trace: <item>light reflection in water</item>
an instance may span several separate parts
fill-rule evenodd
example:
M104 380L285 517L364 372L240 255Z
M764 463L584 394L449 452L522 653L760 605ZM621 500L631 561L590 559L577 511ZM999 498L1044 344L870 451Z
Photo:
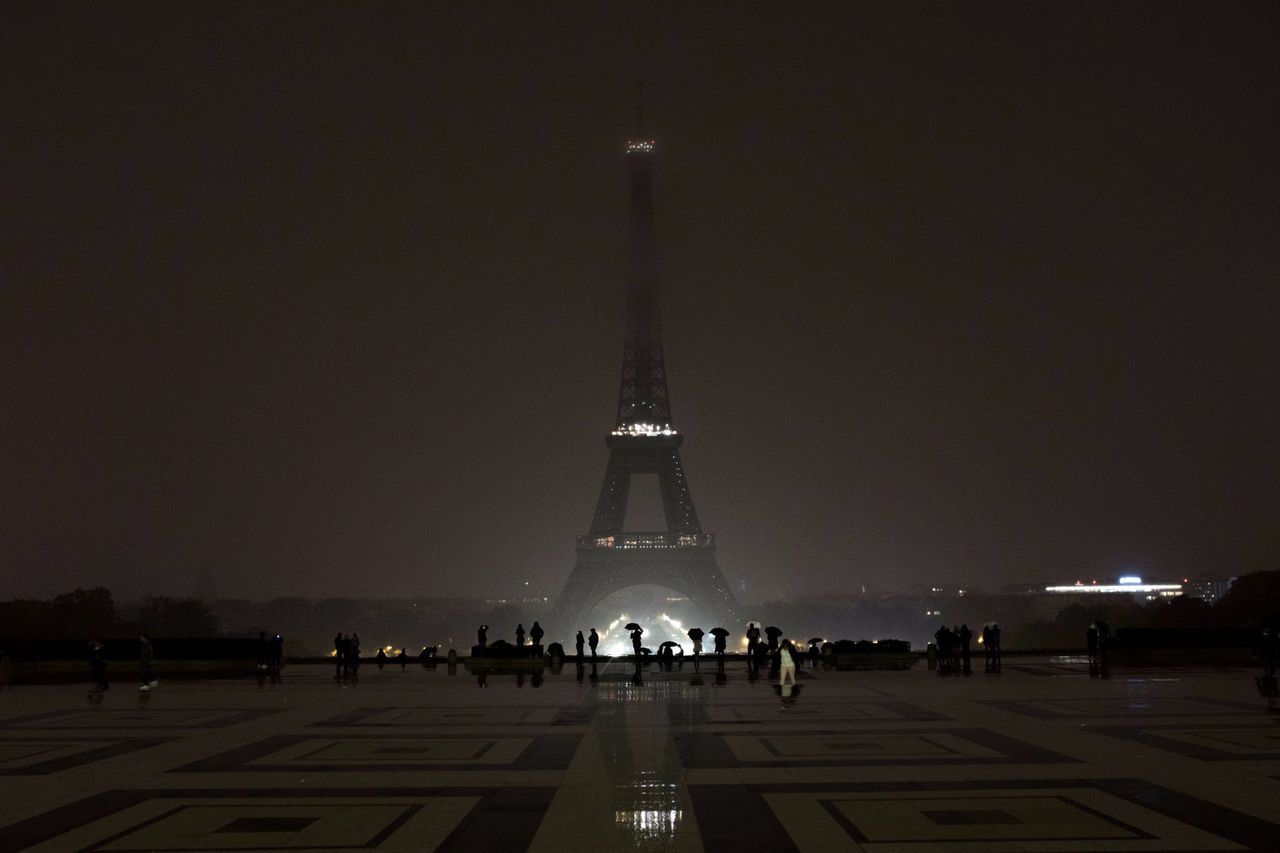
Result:
M632 784L615 786L615 799L621 805L633 808L615 808L615 824L631 834L635 842L649 846L648 842L656 842L656 846L675 837L683 815L678 798L678 784L656 780L653 773L643 773L641 779Z

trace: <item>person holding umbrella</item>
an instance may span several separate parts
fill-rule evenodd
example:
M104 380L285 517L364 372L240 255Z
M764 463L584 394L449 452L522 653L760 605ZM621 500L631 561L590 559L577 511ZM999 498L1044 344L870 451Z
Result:
M711 629L710 633L715 637L714 650L717 655L722 658L725 652L726 644L726 639L729 634L727 630L721 627Z
M630 632L630 637L633 647L636 664L639 666L641 661L641 638L644 630L637 624L633 622L627 624L624 628Z
M809 650L808 655L811 666L816 667L821 659L821 649L824 639L815 637L808 640Z
M704 634L703 630L697 627L689 629L687 634L693 643L693 656L695 668L696 670L699 664L699 659L702 649L701 641Z

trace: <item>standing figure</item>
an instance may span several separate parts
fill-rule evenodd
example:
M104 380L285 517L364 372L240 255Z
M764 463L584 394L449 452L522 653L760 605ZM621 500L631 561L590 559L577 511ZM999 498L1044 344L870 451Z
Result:
M283 650L284 640L281 634L275 633L269 642L267 664L273 675L277 675L282 665Z
M591 656L593 661L596 659L599 636L596 629L592 628L589 635L588 644L591 652Z
M1086 630L1086 643L1088 659L1088 664L1092 672L1097 665L1098 659L1099 634L1096 623L1091 623Z
M754 666L756 646L759 642L760 630L753 622L750 622L746 631L747 645L747 653L749 666Z
M400 663L403 672L405 670L408 660L406 649L402 647L395 659Z
M360 665L360 641L358 633L353 632L349 641L349 658L351 669L358 673L358 669Z
M375 659L378 669L381 671L386 663L388 658L384 649L380 648L377 653Z
M544 635L544 631L540 626L539 622L535 620L530 630L530 637L532 645L536 647L541 646L542 639Z
M478 646L481 652L483 652L487 645L487 633L488 625L480 625L477 631Z
M579 661L583 660L584 648L584 644L585 642L583 633L579 629L576 634L575 642L576 652Z
M339 632L334 639L335 665L335 679L340 678L344 667L344 656L343 652L344 640L343 634Z
M990 631L991 636L991 640L993 671L999 672L1001 668L1002 659L1001 640L1001 630L998 624L993 624Z
M972 674L971 663L971 640L972 634L966 623L962 624L958 633L961 651L963 668L963 672L966 676Z
M140 690L144 692L148 691L157 683L153 677L152 668L154 657L154 650L147 633L139 634L139 669L141 680Z
M789 682L794 685L796 681L796 659L795 650L790 640L784 640L779 647L778 652L780 679L780 684L785 685Z
M107 676L107 662L104 646L100 640L95 639L89 643L89 659L91 679L94 692L101 692L110 688Z
M636 662L638 666L641 659L641 639L643 631L638 627L631 631L630 637L633 647Z
M720 665L723 666L723 655L725 654L726 646L726 634L720 633L714 634L715 638L714 650L717 655L721 658Z
M950 667L951 647L950 632L944 624L935 633L935 639L938 651L939 667L939 673L942 674L948 672Z
M522 623L519 623L515 633L515 645L518 647L524 647L525 633Z

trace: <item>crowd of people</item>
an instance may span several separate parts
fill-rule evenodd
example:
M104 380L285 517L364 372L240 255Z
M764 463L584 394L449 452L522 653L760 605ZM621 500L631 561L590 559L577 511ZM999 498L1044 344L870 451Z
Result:
M935 642L933 652L936 656L937 671L942 675L961 673L965 675L972 675L972 649L973 633L966 623L948 628L944 623L935 634ZM1001 629L997 623L989 623L983 627L978 640L984 651L986 672L999 672L1001 667Z

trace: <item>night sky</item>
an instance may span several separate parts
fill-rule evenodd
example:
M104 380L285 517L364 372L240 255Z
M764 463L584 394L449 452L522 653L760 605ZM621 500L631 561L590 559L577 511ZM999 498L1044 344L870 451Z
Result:
M1167 577L1276 568L1280 545L1280 10L1274 2L1104 3L68 3L6 1L0 16L0 597L47 595L105 584L119 596L191 594L202 571L215 574L220 597L502 595L521 586L554 596L574 563L574 536L587 531L604 472L622 349L627 213L625 142L635 123L636 80L644 79L647 135L654 137L667 368L691 491L727 579L750 600L824 590L960 583L994 589L1011 582L1138 574Z

